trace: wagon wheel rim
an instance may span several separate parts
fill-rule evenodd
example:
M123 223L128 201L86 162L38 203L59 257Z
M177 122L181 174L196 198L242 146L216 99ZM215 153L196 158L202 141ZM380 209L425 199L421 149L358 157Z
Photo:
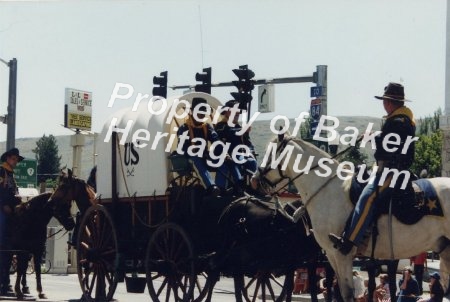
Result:
M114 226L112 218L104 207L100 205L95 205L88 209L83 217L78 234L77 247L77 251L78 275L80 284L85 300L90 301L108 301L112 300L118 281L116 269L118 246L117 235Z
M174 223L166 223L158 228L150 239L146 253L146 274L149 293L153 301L174 301L179 302L190 301L193 297L195 284L197 279L194 262L194 252L191 240L183 229Z
M213 270L215 271L206 271L198 273L195 282L193 295L192 302L199 302L204 301L208 302L212 301L212 296L214 288L220 277L220 272Z
M294 273L293 271L282 275L275 275L269 271L258 271L256 274L248 278L241 275L234 277L241 279L235 280L235 284L240 284L240 288L236 288L236 291L242 295L243 301L249 302L260 301L272 301L276 302L281 301L289 301L291 300L293 279Z

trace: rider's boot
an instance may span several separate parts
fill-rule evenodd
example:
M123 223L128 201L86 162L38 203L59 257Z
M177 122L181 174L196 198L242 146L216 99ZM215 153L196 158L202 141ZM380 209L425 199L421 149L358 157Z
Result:
M351 251L355 245L353 242L342 236L338 236L332 233L328 234L329 238L333 243L335 248L339 250L343 255L348 255Z

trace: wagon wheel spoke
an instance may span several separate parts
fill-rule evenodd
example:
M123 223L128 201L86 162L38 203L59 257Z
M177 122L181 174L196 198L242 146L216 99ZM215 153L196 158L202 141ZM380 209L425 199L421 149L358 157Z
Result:
M93 275L90 283L88 287L89 296L90 295L92 294L92 291L94 287L95 282L97 277L97 273L93 273ZM89 282L88 277L86 277L86 281Z
M85 298L89 300L108 301L112 299L117 286L117 276L115 266L118 248L117 237L112 218L104 207L100 205L94 205L86 211L81 222L77 248L78 270L78 274L82 290L85 294Z
M168 289L168 282L167 278L164 278L164 280L161 286L158 290L157 295L159 297L163 291L165 287L166 288L167 287Z
M269 277L268 282L270 282L270 280L271 280L280 287L283 287L283 284L282 283L278 281L278 279L274 277L275 276L271 274Z
M192 299L196 282L196 277L194 266L194 257L192 244L189 238L183 229L177 225L172 223L166 223L158 228L152 236L147 247L145 264L146 270L148 288L152 301L185 301Z
M269 291L271 297L274 302L276 298L276 295L272 286L271 281L272 280L276 281L274 282L278 284L279 284L276 280L276 279L269 278L267 282L267 287ZM282 286L281 283L280 285Z
M244 278L244 285L242 286L242 290L236 288L236 292L240 291L245 301L250 302L250 301L254 302L260 299L263 301L272 301L277 302L286 300L286 295L290 295L287 289L292 288L293 277L293 273L289 272L278 277L277 277L269 271L260 271L251 278ZM235 282L235 284L239 284L239 282ZM235 280L238 280L235 276ZM240 285L235 285L237 287Z
M253 297L253 298L252 302L255 302L257 298L259 289L261 285L261 283L259 279L257 279L256 282L256 286L254 290Z

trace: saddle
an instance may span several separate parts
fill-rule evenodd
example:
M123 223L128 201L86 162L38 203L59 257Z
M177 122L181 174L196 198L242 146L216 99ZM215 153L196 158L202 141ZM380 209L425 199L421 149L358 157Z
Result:
M390 202L392 201L392 214L401 222L408 225L414 224L421 220L426 215L438 216L442 217L443 213L441 203L438 198L436 191L429 180L425 179L412 180L412 186L408 186L403 190L396 190L392 195L390 200L383 200L375 204L375 217L374 221L376 221L379 216L389 213ZM355 175L352 180L350 191L350 198L354 206L366 184L367 183L359 183Z

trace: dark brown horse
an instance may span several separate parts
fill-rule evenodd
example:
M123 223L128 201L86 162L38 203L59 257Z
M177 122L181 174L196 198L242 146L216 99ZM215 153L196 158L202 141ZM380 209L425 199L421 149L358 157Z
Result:
M28 265L29 255L32 254L34 259L37 289L40 298L46 298L42 288L41 279L41 260L45 249L45 245L47 237L47 226L53 216L68 230L72 230L75 224L73 219L70 214L70 203L56 202L56 199L49 200L52 193L43 193L16 207L15 216L13 220L13 236L11 240L11 246L17 257L17 276L15 286L16 297L20 299L24 297L20 287L21 280L26 274L26 270Z

